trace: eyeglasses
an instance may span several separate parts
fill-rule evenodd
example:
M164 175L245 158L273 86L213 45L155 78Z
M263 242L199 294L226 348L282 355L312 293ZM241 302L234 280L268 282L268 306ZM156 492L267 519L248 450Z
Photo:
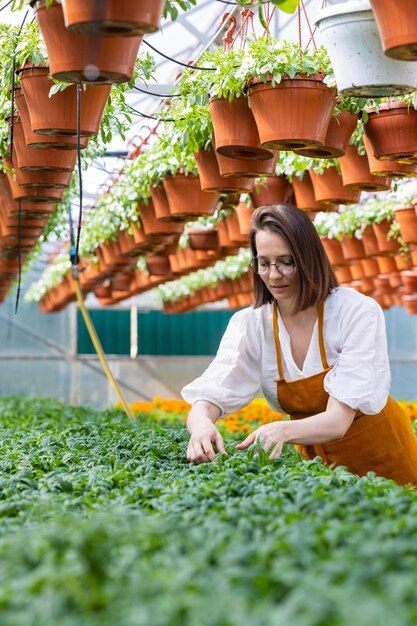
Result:
M281 274L285 276L290 276L295 272L296 266L293 260L289 261L281 261L274 263L270 263L269 261L262 259L258 259L258 257L253 257L250 263L251 268L256 274L261 275L266 275L270 273L272 266L275 266L276 270Z

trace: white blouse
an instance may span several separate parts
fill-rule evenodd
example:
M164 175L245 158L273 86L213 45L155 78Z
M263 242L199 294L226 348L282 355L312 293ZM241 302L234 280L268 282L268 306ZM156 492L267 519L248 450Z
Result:
M324 336L327 359L332 368L324 378L324 388L330 396L365 414L377 414L385 405L389 394L390 378L385 322L382 310L376 301L352 289L339 287L326 298L324 308ZM272 410L282 411L277 401L275 381L278 376L272 316L272 304L266 304L257 309L246 308L233 315L222 339L216 357L201 376L182 389L183 399L192 405L199 400L209 401L220 408L222 417L237 411L251 402L258 395L260 388ZM318 322L316 321L308 350L302 370L295 364L291 351L290 337L279 315L279 339L282 353L284 378L290 381L310 376L323 371L318 342Z

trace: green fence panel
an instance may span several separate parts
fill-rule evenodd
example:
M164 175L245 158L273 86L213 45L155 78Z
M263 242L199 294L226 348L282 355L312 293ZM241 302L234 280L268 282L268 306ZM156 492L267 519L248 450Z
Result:
M104 350L105 354L126 355L130 355L130 311L126 310L97 310L88 311ZM77 338L77 348L78 354L95 354L95 350L90 338L80 311L78 309L77 322L78 333Z
M213 356L216 352L222 336L233 313L229 311L204 311L192 312L180 315L167 315L160 311L138 312L138 355L163 356ZM91 310L90 315L106 354L126 355L130 354L130 311L124 310ZM94 354L94 349L80 313L78 311L78 354Z

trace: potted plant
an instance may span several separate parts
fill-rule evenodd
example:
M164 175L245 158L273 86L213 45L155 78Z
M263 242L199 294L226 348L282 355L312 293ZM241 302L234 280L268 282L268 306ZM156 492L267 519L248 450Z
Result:
M412 163L417 154L417 100L414 96L411 95L376 103L368 111L368 118L364 126L365 133L369 140L376 158L383 160L396 160Z
M405 61L415 61L417 53L417 42L415 13L414 12L415 6L411 0L404 0L400 3L394 3L387 0L370 0L371 5L382 43L383 51L389 58Z
M235 74L249 83L248 93L249 104L254 115L262 146L273 149L290 149L320 146L324 144L327 130L336 100L336 90L325 83L331 79L332 74L329 60L325 49L321 47L316 50L302 50L297 44L284 41L274 41L267 37L263 37L249 44L240 68Z
M348 189L359 191L385 191L391 188L391 179L388 177L377 177L371 173L367 156L363 140L363 127L361 122L357 126L347 147L345 155L339 158L339 163L344 187Z
M314 162L312 166L309 170L314 190L315 197L318 203L323 205L344 204L353 204L358 202L360 197L360 191L355 191L347 189L343 186L343 180L340 171L340 167L337 159L322 159Z

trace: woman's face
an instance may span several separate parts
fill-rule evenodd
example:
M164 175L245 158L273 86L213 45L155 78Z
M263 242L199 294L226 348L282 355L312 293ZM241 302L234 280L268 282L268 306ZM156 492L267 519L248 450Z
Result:
M261 230L256 233L256 243L258 263L260 270L268 268L268 264L278 264L279 270L275 265L271 265L268 272L264 274L259 275L272 295L278 302L287 300L289 305L294 299L297 291L297 270L294 264L295 262L290 249L284 238L279 235L268 230Z

